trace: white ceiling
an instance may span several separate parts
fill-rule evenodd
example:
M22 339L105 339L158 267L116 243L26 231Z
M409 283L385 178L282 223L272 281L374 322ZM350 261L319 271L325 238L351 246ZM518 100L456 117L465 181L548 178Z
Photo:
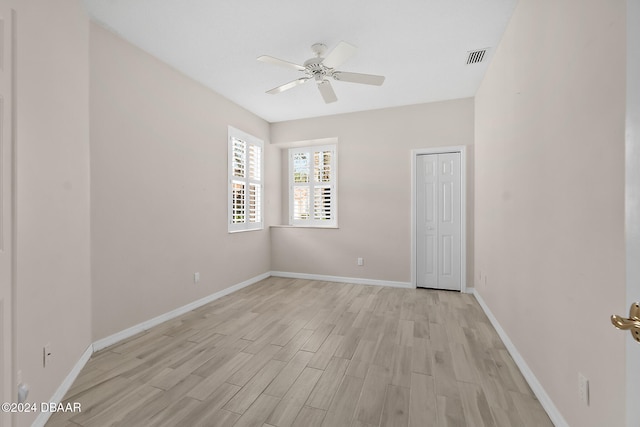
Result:
M92 18L132 43L245 108L270 122L468 97L474 96L518 0L266 0L83 0ZM309 47L316 42L325 43L330 51L341 39L358 47L356 54L339 68L344 71L385 75L386 79L382 87L331 81L339 101L326 105L312 81L276 95L268 95L265 91L300 77L303 73L256 61L257 56L265 54L299 64L314 56ZM466 65L468 51L489 47L483 63Z

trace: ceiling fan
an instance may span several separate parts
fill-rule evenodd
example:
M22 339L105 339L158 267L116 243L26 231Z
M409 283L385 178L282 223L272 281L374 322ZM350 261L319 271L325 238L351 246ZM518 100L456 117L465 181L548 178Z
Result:
M336 95L330 83L329 78L340 81L381 86L385 79L385 76L339 71L335 69L354 55L356 47L342 40L328 55L324 56L327 50L326 44L318 43L312 45L311 49L316 56L307 60L301 65L266 55L258 57L258 61L269 63L304 72L304 76L285 84L279 86L267 91L268 94L276 94L302 84L310 80L314 80L325 102L330 103L337 101Z

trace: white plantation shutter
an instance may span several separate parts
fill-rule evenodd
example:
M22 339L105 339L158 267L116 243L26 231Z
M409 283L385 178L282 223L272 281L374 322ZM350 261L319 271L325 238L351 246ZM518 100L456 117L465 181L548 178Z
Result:
M290 187L290 224L303 226L332 227L337 226L336 214L337 210L336 183L336 145L327 146L311 147L289 149L289 155L290 171L289 175Z
M261 223L261 185L253 183L249 185L248 213L248 223Z
M248 154L249 178L253 180L259 181L261 178L261 153L262 147L251 144L249 147Z
M244 182L232 181L232 211L231 224L241 224L245 223L246 217L246 207L245 186Z
M263 229L262 210L263 191L262 176L262 155L263 141L229 126L229 232Z
M311 209L309 188L308 186L294 186L293 191L294 193L293 198L294 202L293 209L293 216L294 220L306 220L310 218Z
M322 221L328 221L332 220L332 214L333 194L331 186L318 186L314 188L314 219Z

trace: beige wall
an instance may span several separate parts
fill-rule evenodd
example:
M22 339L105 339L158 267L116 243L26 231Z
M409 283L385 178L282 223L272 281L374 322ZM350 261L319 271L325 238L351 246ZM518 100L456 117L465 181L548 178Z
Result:
M70 0L52 2L47 0L31 0L15 2L17 14L17 161L16 169L17 285L16 327L17 341L15 368L22 371L22 379L31 386L28 402L47 402L91 342L91 330L89 192L89 22L80 1ZM43 345L51 343L52 363L43 369L42 355ZM18 415L18 426L29 426L37 414Z
M274 145L298 141L338 137L338 217L339 229L272 228L272 270L279 271L405 282L411 282L411 237L411 149L443 146L466 145L468 150L468 217L467 232L468 240L467 267L469 283L473 277L473 124L474 108L472 98L450 101L275 123L271 125L271 139ZM286 174L282 178L282 194L286 198L288 193ZM282 209L283 214L282 223L286 225L288 209L285 202ZM364 266L356 266L357 257L364 257Z
M269 124L263 120L198 84L96 24L91 23L90 91L91 95L91 171L93 315L93 339L100 339L270 270L270 230L227 234L227 126L231 125L265 140L267 170L279 170L279 153L268 144ZM279 216L279 189L278 174L271 173L267 178L267 221ZM193 272L201 272L201 283L193 284Z
M624 335L611 327L608 317L622 309L625 300L624 249L625 2L604 0L520 1L476 97L476 288L570 426L622 426L624 422ZM578 371L590 380L591 403L588 408L578 400Z

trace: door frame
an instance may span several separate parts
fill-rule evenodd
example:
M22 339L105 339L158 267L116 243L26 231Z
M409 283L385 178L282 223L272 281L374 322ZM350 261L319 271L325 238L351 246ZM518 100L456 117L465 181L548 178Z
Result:
M417 288L417 241L416 237L417 223L416 225L417 218L416 211L417 207L416 180L416 166L417 156L422 155L452 153L460 153L461 189L460 187L461 207L461 266L461 287L460 291L467 294L466 277L466 256L467 252L466 223L467 218L466 193L467 180L466 146L444 146L442 147L435 147L415 149L411 150L411 264L411 283L413 288Z
M640 3L636 0L627 0L626 27L627 56L626 83L625 154L625 229L626 251L626 305L619 308L625 317L631 304L636 301L640 301L640 267L637 262L640 255L640 99L640 82L636 79L640 72L640 29L637 25L640 20ZM627 427L637 426L640 419L640 407L637 403L640 399L640 345L624 330L625 335L626 355L625 379L626 387L626 423ZM621 331L611 331L617 333Z

